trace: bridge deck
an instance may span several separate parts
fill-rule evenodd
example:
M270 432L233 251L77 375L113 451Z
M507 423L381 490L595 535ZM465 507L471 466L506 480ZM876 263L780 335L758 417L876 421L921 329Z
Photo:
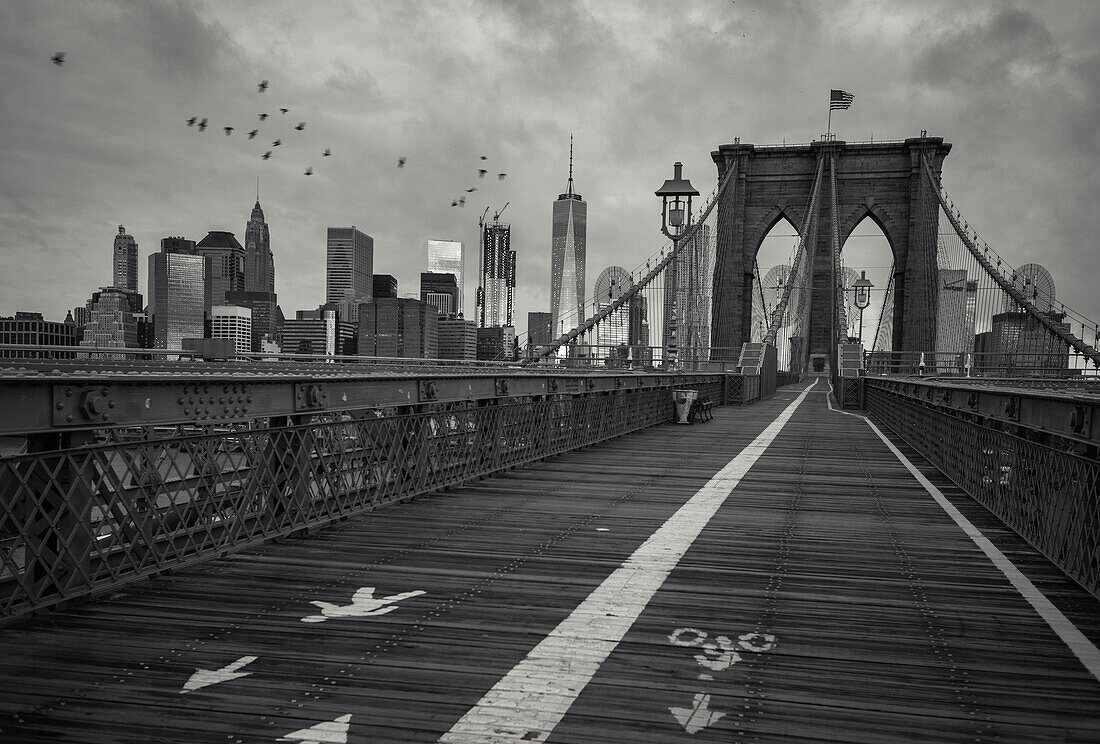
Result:
M714 422L688 427L663 426L345 523L314 536L260 547L0 631L0 734L4 741L143 742L339 742L530 741L570 742L771 741L1100 741L1100 681L860 418L829 411L822 390L809 394L710 519L701 509L722 486L705 486L788 406L799 391L788 389L754 407L716 409ZM931 475L950 500L1095 643L1100 634L1098 604L938 477ZM341 610L363 586L378 598L423 591L381 606L361 591L359 616ZM185 684L207 682L196 670L225 670L220 682L182 693ZM333 603L326 617L314 601Z

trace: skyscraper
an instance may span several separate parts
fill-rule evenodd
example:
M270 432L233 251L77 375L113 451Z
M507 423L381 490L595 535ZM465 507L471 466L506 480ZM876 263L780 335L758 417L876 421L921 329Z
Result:
M551 300L551 332L555 337L576 326L582 319L582 307L584 300L587 206L580 194L573 193L572 134L570 144L569 176L567 192L559 195L553 206L552 235Z
M126 233L123 225L119 225L119 233L114 237L113 258L113 286L135 293L138 289L137 265L138 259L138 246L134 238Z
M483 224L481 235L481 283L478 289L479 328L513 326L514 294L516 271L516 253L510 247L510 224L499 222L499 211L492 221Z
M373 295L373 238L353 227L347 228L327 228L326 306L335 303L340 305L342 318L353 319L358 317L358 311L353 309L357 304L371 302Z
M410 298L382 298L359 307L359 324L358 331L359 353L366 356L409 358L438 358L438 328L439 316L436 309L426 303Z
M272 252L270 246L269 228L265 220L261 206L257 198L246 227L245 234L244 277L244 291L255 292L275 292L275 272Z
M438 322L438 358L452 360L473 360L477 358L477 346L478 330L475 321L458 318L447 318L439 317Z
M425 272L420 274L420 300L436 308L439 315L445 317L457 314L459 305L458 298L459 294L455 275L448 273Z
M210 259L198 253L194 241L178 238L164 238L161 243L161 252L149 255L148 305L153 324L153 349L180 349L184 338L203 338L205 334L205 322L211 307Z
M551 330L551 315L547 312L530 311L528 314L528 340L531 347L536 350L540 347L548 345L557 337L552 335Z
M251 310L244 307L229 305L218 305L211 308L211 338L218 339L230 339L233 343L235 352L239 354L247 354L252 351L252 345Z
M85 307L87 320L80 346L128 348L140 348L139 325L137 317L142 311L142 295L117 287L101 287L99 291L93 294Z
M398 298L397 292L398 282L395 276L384 274L373 274L373 300L384 298Z
M210 262L210 285L211 301L213 305L226 305L226 293L243 291L245 282L245 249L236 239L233 233L225 231L209 231L207 235L195 245L196 253L208 257Z
M281 331L275 287L275 272L268 227L257 196L257 200L245 229L243 291L230 291L225 293L224 303L251 309L251 321L252 351L261 352L265 341L272 342L279 338Z
M427 265L428 272L437 273L448 273L455 276L458 292L458 301L454 312L461 315L464 311L464 251L462 242L446 240L427 240L427 247L428 258Z

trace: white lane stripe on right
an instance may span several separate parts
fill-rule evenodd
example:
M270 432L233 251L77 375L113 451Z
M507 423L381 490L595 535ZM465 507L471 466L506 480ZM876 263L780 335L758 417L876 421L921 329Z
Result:
M774 421L669 518L642 545L543 640L438 740L444 744L505 744L511 742L544 742L612 651L619 643L676 565L729 495L784 427L813 385L801 392Z
M1079 660L1090 674L1100 682L1100 650L987 538L947 499L944 495L886 436L868 417L832 408L832 401L827 398L828 406L833 411L863 419L897 458L942 508L1005 576L1013 586L1034 609Z

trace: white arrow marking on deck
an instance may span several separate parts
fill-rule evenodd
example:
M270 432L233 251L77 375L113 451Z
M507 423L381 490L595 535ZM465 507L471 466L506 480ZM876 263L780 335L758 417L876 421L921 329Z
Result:
M336 618L367 617L382 615L397 609L396 603L403 600L425 594L424 590L419 590L396 594L381 598L374 598L375 587L363 587L355 592L350 605L340 606L332 603L321 601L310 602L321 609L321 615L310 615L302 618L301 622L317 623Z
M693 734L705 728L725 716L724 713L709 710L710 694L699 693L694 696L693 708L683 708L669 707L670 711L689 734Z
M812 386L798 395L771 424L669 518L640 547L488 692L438 740L444 744L504 744L508 742L545 741L632 625L705 526L790 419Z
M251 674L251 672L238 672L237 670L256 660L257 656L243 656L235 661L217 670L198 669L188 680L180 691L181 695L207 686L228 681Z
M319 723L307 729L302 729L282 736L276 741L297 741L303 744L346 744L350 724L351 714L346 714L333 720Z

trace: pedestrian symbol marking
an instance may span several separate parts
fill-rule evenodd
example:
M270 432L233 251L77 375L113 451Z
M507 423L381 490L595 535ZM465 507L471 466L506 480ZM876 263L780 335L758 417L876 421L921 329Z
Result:
M398 609L397 602L425 594L425 591L418 590L396 594L381 598L374 598L375 587L362 587L355 592L352 598L351 604L342 606L323 601L314 601L310 603L321 609L321 614L309 615L301 619L302 622L315 623L323 622L330 619L343 618L371 617L385 614Z

